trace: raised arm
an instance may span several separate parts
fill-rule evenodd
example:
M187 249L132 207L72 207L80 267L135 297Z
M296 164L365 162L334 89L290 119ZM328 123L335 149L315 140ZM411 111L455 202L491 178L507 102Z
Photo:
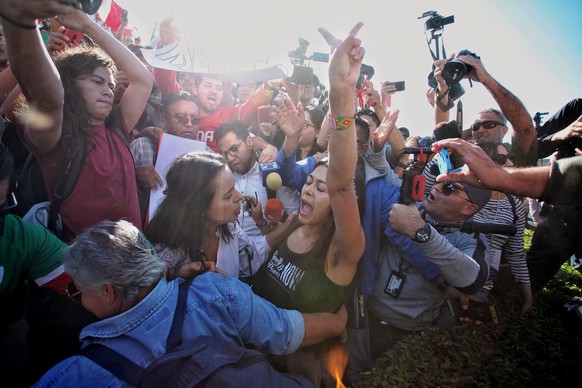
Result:
M480 59L470 55L463 55L458 57L459 60L472 67L472 71L468 72L466 77L475 81L482 83L492 96L505 116L512 126L512 153L515 153L518 158L517 164L522 166L527 165L534 165L537 158L537 135L532 118L521 101L511 92L502 85L486 71Z
M26 128L29 139L40 151L48 151L56 145L61 135L61 129L64 101L64 92L59 75L46 49L36 23L36 18L50 18L57 14L68 15L74 11L74 7L52 0L28 2L13 0L5 0L0 3L0 14L6 40L6 45L10 67L27 101L29 108L26 120ZM31 71L31 64L34 64L34 71Z
M360 22L353 28L348 36L339 46L331 60L329 69L330 89L329 95L331 119L336 121L335 129L330 129L328 146L329 156L329 164L326 176L326 185L333 213L336 228L333 241L334 257L338 271L328 270L328 276L340 284L350 283L352 274L347 268L354 270L363 252L364 244L364 236L360 221L354 184L354 177L357 158L356 138L354 120L356 105L354 93L355 87L360 74L360 68L364 53L360 40L355 37L363 24Z
M104 51L110 56L117 66L125 75L129 81L129 85L125 91L119 105L122 121L123 129L128 133L130 133L142 114L150 95L153 84L153 76L141 61L124 45L113 36L90 19L88 15L79 10L75 10L70 16L58 16L57 19L64 26L86 34Z

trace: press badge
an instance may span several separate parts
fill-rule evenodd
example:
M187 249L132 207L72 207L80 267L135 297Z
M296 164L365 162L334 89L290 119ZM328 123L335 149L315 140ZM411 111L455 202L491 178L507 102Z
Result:
M385 288L384 292L389 295L395 298L398 298L401 291L403 287L406 276L399 272L394 270L393 269Z

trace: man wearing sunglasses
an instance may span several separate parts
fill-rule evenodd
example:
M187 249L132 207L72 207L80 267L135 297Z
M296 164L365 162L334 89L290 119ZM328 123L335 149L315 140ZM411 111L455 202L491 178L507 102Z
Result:
M372 357L376 358L405 336L420 332L436 324L439 316L443 315L441 307L447 296L458 297L463 293L472 294L478 292L488 277L488 267L485 256L486 246L478 234L467 234L453 228L435 228L426 221L458 223L469 219L486 204L492 192L464 184L446 182L435 185L431 192L419 206L396 204L392 205L389 218L393 230L411 239L413 243L440 272L438 278L430 281L419 269L408 262L406 255L402 255L394 244L385 244L377 260L377 272L374 292L368 306L370 327L370 344ZM461 304L468 304L468 300L461 300Z
M139 137L131 142L130 147L136 168L136 178L138 186L138 194L142 219L146 223L146 216L149 205L150 191L162 187L163 181L154 168L157 157L159 135L163 132L187 139L196 140L197 133L200 125L200 110L194 96L183 91L166 95L162 103L164 129L151 127L144 132L144 136Z

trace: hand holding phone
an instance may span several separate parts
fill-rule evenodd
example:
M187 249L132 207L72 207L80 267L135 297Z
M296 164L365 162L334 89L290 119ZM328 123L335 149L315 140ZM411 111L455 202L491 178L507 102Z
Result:
M393 82L385 81L382 85L382 93L393 93L399 91L404 91L405 89L405 81L401 81Z
M489 304L485 302L469 299L469 306L466 310L462 307L458 298L448 298L447 302L449 310L452 316L460 318L467 318L472 321L477 322L485 322L499 324L499 320L495 306Z

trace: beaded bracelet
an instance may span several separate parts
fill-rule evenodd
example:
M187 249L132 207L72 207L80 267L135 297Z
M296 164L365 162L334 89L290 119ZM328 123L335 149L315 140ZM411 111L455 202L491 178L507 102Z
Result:
M17 27L29 30L34 30L38 27L36 23L34 25L26 24L21 23L7 16L1 12L0 13L0 17L5 20Z

